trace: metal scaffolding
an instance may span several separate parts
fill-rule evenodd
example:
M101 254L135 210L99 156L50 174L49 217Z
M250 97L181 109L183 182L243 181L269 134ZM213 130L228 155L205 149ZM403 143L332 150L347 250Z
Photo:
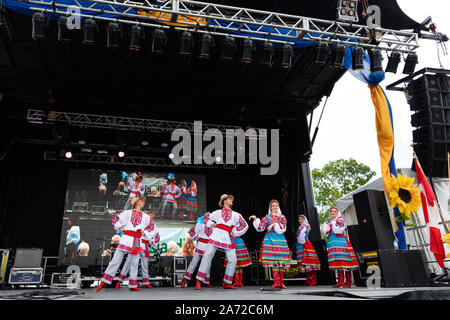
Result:
M291 43L297 40L316 41L325 41L333 43L339 43L349 46L359 46L367 49L376 48L386 51L395 51L406 53L416 50L419 46L417 33L379 28L371 28L367 26L338 21L327 20L230 6L186 0L170 0L163 2L151 2L146 0L142 3L126 0L88 0L83 2L75 1L76 5L81 11L77 13L70 13L74 16L113 21L130 24L138 24L143 26L169 28L171 23L177 29L193 29L197 32L209 33L217 35L243 37L258 40L268 40L272 42ZM39 6L32 6L30 10L67 15L67 11L71 6L52 0L25 0L25 2ZM116 17L108 17L104 15L112 15Z
M83 163L115 165L121 165L145 167L174 167L175 165L170 158L162 158L146 157L128 156L121 158L116 155L92 154L74 153L72 158L58 157L58 152L48 151L44 151L44 160L63 161ZM182 163L176 165L176 167L201 169L199 168L214 169L236 169L236 164L213 164L209 165L205 164L186 164Z

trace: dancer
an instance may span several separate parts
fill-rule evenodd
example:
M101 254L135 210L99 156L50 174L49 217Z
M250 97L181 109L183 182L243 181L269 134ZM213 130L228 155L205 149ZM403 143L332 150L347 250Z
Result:
M186 201L187 197L186 193L187 187L186 181L183 179L182 178L180 185L177 187L181 190L181 194L177 199L177 210L179 214L179 218L180 220L184 220L184 212L186 209Z
M127 187L129 192L130 192L129 197L125 205L124 210L128 210L131 208L132 204L132 200L143 196L145 191L145 186L140 182L144 179L143 178L139 171L137 174L135 173L132 174L131 179L128 179Z
M248 266L252 264L250 256L246 246L242 238L238 237L233 237L233 242L236 247L236 256L237 260L235 272L234 277L234 281L233 285L236 287L243 287L243 268ZM224 265L227 266L228 261L225 259Z
M254 220L253 225L258 232L266 231L262 244L259 261L263 266L272 268L272 272L274 283L270 288L278 288L285 289L286 287L283 282L283 269L289 268L292 261L291 254L287 243L284 234L286 230L286 218L282 213L277 200L270 200L268 213L264 218L260 219L253 215L249 217L249 220Z
M117 247L112 260L110 262L103 276L100 284L96 290L98 292L104 287L112 282L117 271L124 257L128 253L130 256L130 266L129 287L131 291L138 291L136 278L139 259L139 255L138 254L141 250L140 240L143 234L150 238L152 237L151 233L155 228L154 222L147 214L143 214L141 210L145 204L145 197L140 197L133 200L132 210L126 210L115 215L112 220L113 225L116 230L120 230L123 234Z
M320 263L315 250L311 243L309 239L309 233L311 228L305 215L299 215L299 223L300 225L297 232L297 266L300 270L300 272L307 272L307 279L304 285L314 286L317 284L316 271L320 270Z
M170 214L172 219L176 219L175 215L177 210L177 201L176 199L180 197L182 193L181 189L176 185L176 180L173 175L169 175L168 179L169 179L168 184L164 185L161 189L162 200L161 215L161 219L163 219L166 213L167 209L171 206L172 210Z
M152 288L149 281L148 264L148 258L150 254L150 247L156 247L160 241L160 236L155 225L152 231L143 235L141 239L141 251L139 252L139 256L141 264L142 279L142 283L144 287L148 288ZM126 278L129 272L130 272L131 262L132 259L130 254L129 254L123 267L119 275L119 281L117 281L115 288L120 288L121 284ZM148 213L148 214L152 220L152 214ZM153 219L152 221L153 225L154 225Z
M186 209L189 213L189 217L188 220L190 221L194 221L194 214L197 210L197 199L196 201L197 193L197 187L196 182L192 179L191 184L191 185L185 192L188 196L187 195L186 205Z
M235 289L236 287L232 285L236 264L236 258L235 245L232 240L233 237L240 237L247 231L248 225L241 214L231 210L234 198L232 195L223 194L220 199L219 206L224 209L213 211L208 217L205 217L204 222L207 227L213 227L206 250L201 262L196 278L197 280L195 289L200 291L201 283L206 281L210 271L212 259L218 249L225 251L226 257L228 261L223 281L223 289Z
M324 236L328 237L328 258L329 268L338 272L338 282L333 287L337 288L342 286L347 288L351 287L351 272L358 269L358 264L355 253L349 241L344 233L346 227L345 222L340 213L337 207L333 206L330 209L328 221L321 226L321 230ZM345 284L344 281L344 271L345 273Z
M191 280L194 272L197 266L200 262L204 254L209 242L209 237L211 234L213 229L204 225L204 219L209 219L209 211L205 215L197 219L196 225L189 230L189 235L192 240L197 239L197 244L194 253L193 257L188 267L183 279L181 283L181 288L184 288L188 280ZM211 287L210 283L210 279L209 270L204 280L204 286Z

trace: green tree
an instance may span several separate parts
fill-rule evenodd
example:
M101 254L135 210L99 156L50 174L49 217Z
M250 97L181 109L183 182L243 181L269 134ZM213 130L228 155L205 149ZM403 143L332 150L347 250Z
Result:
M324 223L328 217L328 211L330 206L336 205L338 199L362 186L377 174L367 166L351 158L349 160L341 159L329 162L320 169L313 169L312 171L313 185L316 203L319 213L320 224Z

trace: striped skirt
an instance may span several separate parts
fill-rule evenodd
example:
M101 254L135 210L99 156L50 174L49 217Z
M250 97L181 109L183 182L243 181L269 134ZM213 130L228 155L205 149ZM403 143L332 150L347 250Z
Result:
M353 270L357 270L359 266L357 261L356 256L351 244L345 236L346 235L341 235L331 234L328 239L328 258L329 268L333 270L347 270L351 271Z
M305 244L301 244L297 243L297 266L300 272L307 272L320 270L320 262L318 258L315 250L310 241L306 238Z
M262 243L259 259L259 262L265 267L289 268L292 262L292 257L288 246L285 238L283 234L278 234L273 231L268 232L270 233L266 233Z
M184 209L186 208L186 204L187 200L185 199L188 198L184 195L180 196L177 200L177 209Z
M244 242L241 238L237 237L233 237L233 242L235 243L236 249L236 257L237 259L236 268L242 268L251 265L252 263L249 253L246 247ZM225 261L224 265L226 266L227 264L227 260L225 257Z
M187 198L186 202L186 206L185 206L187 211L192 211L192 212L197 210L197 204L196 197L189 195Z

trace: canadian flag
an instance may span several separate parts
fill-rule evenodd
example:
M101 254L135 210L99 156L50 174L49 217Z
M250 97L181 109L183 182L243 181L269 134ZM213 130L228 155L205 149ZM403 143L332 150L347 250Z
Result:
M425 221L430 237L430 251L434 254L437 261L440 267L444 269L444 265L443 261L445 258L445 251L441 237L441 233L438 222L439 213L435 196L431 186L428 182L426 177L416 157L414 157L414 161L415 165L418 184L420 189L420 193L424 216Z

